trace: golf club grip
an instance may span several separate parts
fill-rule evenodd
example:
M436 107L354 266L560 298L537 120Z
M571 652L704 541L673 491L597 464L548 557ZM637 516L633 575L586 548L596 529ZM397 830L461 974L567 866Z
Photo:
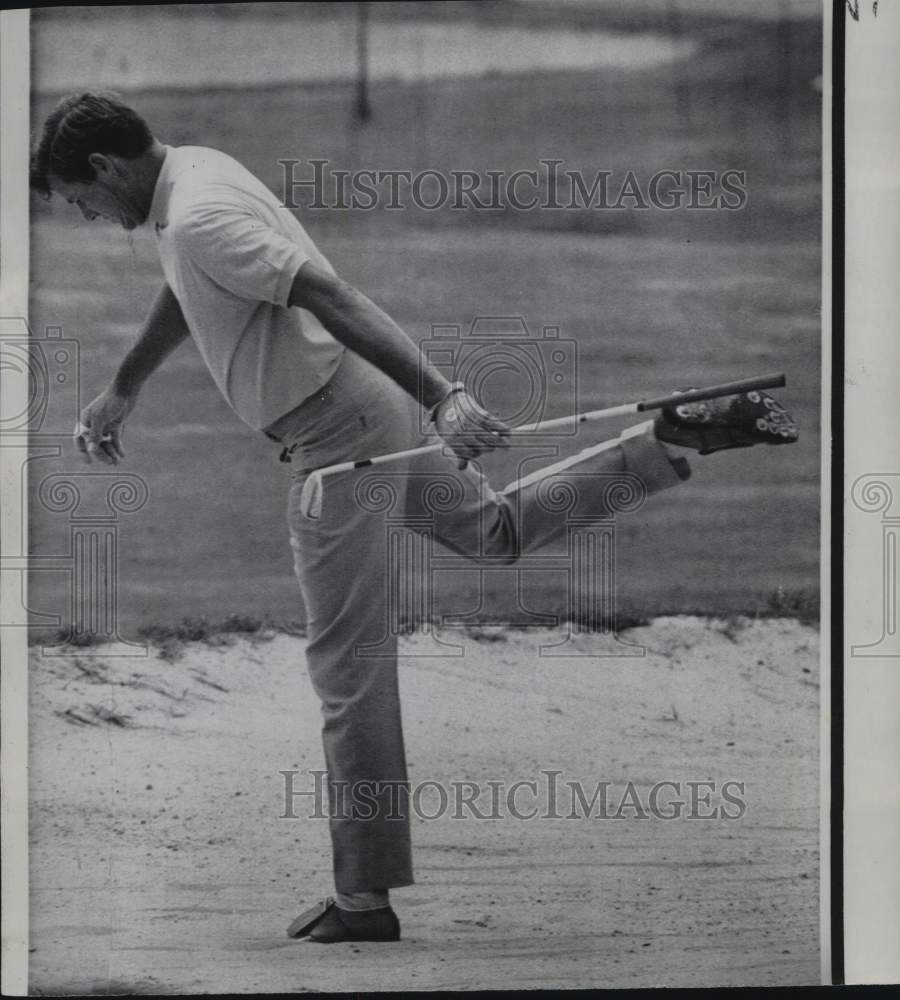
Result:
M783 387L787 382L784 373L769 374L708 387L669 395L639 402L636 407L639 412L670 406L762 389Z

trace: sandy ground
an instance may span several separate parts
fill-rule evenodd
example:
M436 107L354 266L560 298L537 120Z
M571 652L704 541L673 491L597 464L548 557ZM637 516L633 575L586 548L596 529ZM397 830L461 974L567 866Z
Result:
M517 820L503 805L500 819L415 819L416 884L391 895L404 931L400 943L323 946L287 939L284 929L299 909L331 890L328 826L300 799L296 819L284 819L282 770L300 770L295 789L312 788L307 770L321 767L318 705L303 667L303 638L281 634L189 644L175 660L108 656L101 647L54 657L35 649L31 669L31 993L292 992L327 990L810 984L818 978L817 631L796 622L667 618L626 633L628 641L646 647L645 657L541 657L542 633L487 633L465 640L465 656L430 658L422 635L404 641L401 680L412 783L536 780L543 791L542 770L559 770L561 782L610 783L606 817ZM637 818L655 782L685 782L716 781L707 812L725 804L719 790L727 780L743 782L746 810L737 819ZM629 780L638 794L638 808L621 808ZM440 812L439 799L422 794L421 813ZM536 801L525 794L516 801L524 812Z

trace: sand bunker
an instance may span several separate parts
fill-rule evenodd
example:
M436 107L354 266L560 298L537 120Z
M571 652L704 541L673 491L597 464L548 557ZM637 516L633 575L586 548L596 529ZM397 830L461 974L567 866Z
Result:
M465 656L437 658L422 635L404 641L401 678L411 782L422 789L413 828L417 884L392 894L404 933L398 945L319 946L287 939L284 929L300 907L331 891L328 824L314 817L313 795L294 796L294 818L284 818L286 780L296 792L311 791L321 760L318 705L305 672L302 637L288 635L226 636L139 658L105 656L100 646L55 657L33 650L31 669L31 993L188 992L811 984L818 979L818 633L790 620L667 618L624 634L645 656L557 658L538 654L552 633L483 631L463 635ZM454 788L481 789L478 805L487 805L491 781L501 788L496 818L452 814ZM604 786L605 806L569 818L576 784L589 796ZM562 791L554 819L547 816L548 773ZM722 799L728 781L737 806ZM441 787L452 799L441 811Z

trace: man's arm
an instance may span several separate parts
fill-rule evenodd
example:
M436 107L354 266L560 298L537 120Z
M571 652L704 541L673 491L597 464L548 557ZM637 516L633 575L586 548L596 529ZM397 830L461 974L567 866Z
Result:
M461 458L471 458L488 449L508 444L509 426L486 411L464 392L450 396L451 385L436 368L425 360L417 346L389 316L356 288L311 261L307 261L297 272L288 300L289 305L310 311L336 339L383 371L428 409L437 407L436 422L438 432Z
M123 422L135 405L139 391L147 378L179 344L189 336L189 329L177 300L168 285L164 284L140 329L136 342L127 354L108 388L82 410L74 437L76 445L89 463L94 456L107 464L116 464L124 454L121 441Z
M110 386L119 396L136 396L147 377L155 371L169 354L189 336L190 332L178 301L168 285L164 284L157 296L146 319L140 328L136 342L124 359Z

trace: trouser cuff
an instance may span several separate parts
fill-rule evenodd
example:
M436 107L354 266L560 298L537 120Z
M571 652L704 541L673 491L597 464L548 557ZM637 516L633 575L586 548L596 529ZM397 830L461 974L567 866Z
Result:
M627 429L620 435L619 441L625 464L625 470L636 475L641 479L648 494L654 493L678 484L691 476L691 469L685 457L673 457L661 442L655 437L652 420Z

